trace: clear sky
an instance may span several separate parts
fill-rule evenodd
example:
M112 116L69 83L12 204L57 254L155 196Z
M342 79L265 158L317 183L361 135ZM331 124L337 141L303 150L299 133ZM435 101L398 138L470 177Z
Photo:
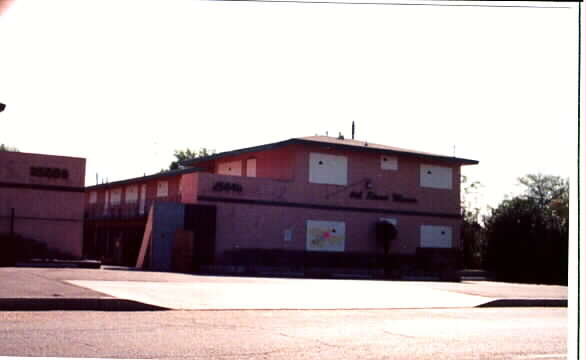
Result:
M352 120L356 122L356 138L371 142L443 154L455 156L480 160L480 165L464 167L464 174L484 185L479 202L495 206L508 194L517 192L516 178L534 172L570 177L575 166L577 119L578 16L577 3L521 3L545 8L390 5L302 4L298 3L123 0L16 0L0 15L0 101L8 105L0 117L0 141L21 151L87 157L86 185L94 185L97 177L111 181L157 172L171 162L174 149L207 147L223 151L315 134L350 135Z

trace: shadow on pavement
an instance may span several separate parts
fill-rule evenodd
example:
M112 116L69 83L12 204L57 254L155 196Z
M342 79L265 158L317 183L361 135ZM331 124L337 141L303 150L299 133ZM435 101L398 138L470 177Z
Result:
M0 311L53 311L51 310L76 311L154 311L169 310L166 308L142 303L130 300L111 298L0 298Z
M477 308L482 307L567 307L568 303L567 299L499 299L492 301L476 306Z

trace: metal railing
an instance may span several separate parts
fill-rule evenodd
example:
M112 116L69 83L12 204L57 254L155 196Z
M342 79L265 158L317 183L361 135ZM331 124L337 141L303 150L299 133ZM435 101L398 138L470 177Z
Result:
M180 202L181 200L180 196L176 196L174 197L163 197L145 200L143 203L139 201L130 203L110 204L107 206L103 203L86 204L85 213L85 219L122 219L140 217L146 217L148 214L148 210L155 201Z

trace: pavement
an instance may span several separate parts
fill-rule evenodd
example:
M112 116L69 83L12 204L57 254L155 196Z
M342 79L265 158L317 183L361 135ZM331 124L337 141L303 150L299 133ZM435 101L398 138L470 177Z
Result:
M140 271L114 268L88 269L24 267L0 268L0 311L39 310L91 310L114 311L187 310L335 310L358 309L437 309L491 307L529 307L534 306L567 307L567 287L563 286L520 284L480 281L446 282L278 278L218 276L208 276L162 272Z

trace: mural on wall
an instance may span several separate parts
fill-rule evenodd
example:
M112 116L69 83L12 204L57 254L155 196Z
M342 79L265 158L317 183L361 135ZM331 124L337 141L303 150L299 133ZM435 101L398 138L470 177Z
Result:
M335 251L340 252L344 251L345 245L345 222L329 221L325 221L307 220L307 236L306 249L310 251Z

